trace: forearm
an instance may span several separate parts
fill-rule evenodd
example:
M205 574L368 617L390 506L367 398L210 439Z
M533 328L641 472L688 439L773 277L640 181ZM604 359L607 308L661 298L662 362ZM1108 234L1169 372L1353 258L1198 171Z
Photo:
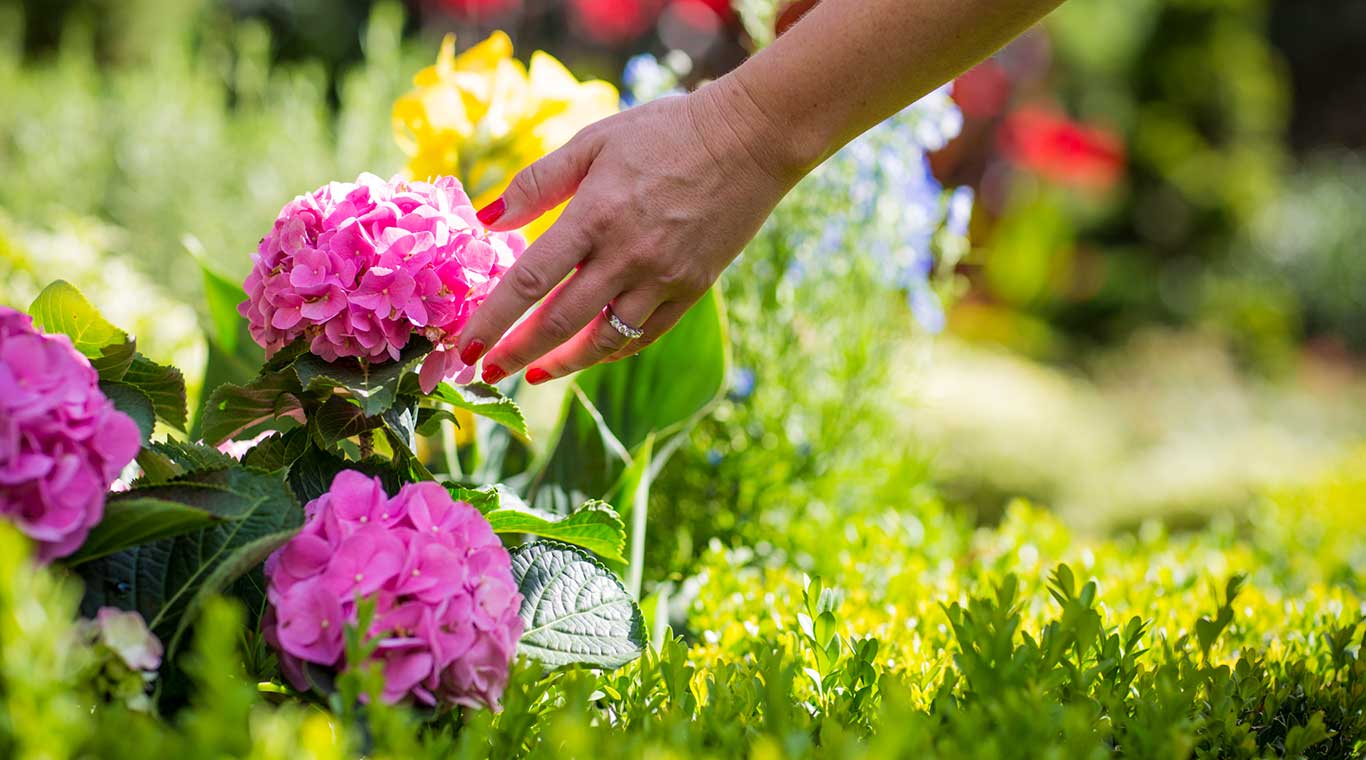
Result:
M713 85L711 96L721 104L762 162L784 177L797 178L853 138L991 54L1060 4L1062 0L824 0L777 41Z

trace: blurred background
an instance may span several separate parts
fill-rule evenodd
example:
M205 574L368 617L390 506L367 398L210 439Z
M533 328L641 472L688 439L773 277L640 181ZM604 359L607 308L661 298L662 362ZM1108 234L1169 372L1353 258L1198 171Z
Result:
M876 250L897 219L865 217L830 233L851 202L834 173L794 194L724 280L735 360L727 398L671 462L654 489L658 576L686 567L709 540L763 542L870 503L908 509L939 499L981 522L995 521L1013 497L1035 499L1083 530L1122 530L1159 518L1179 528L1246 509L1266 489L1313 479L1366 440L1366 55L1366 4L1352 0L1070 0L1046 22L957 80L932 121L944 129L922 142L935 188L971 188L967 246L935 245L934 293L890 284ZM812 4L748 0L474 0L0 0L0 302L24 307L51 278L70 279L114 322L137 334L145 353L193 371L205 363L203 265L240 281L258 240L287 199L333 179L399 172L406 160L393 138L390 109L452 31L462 50L498 28L512 36L519 58L546 49L578 76L621 84L626 103L723 75ZM919 146L899 151L890 131L877 154L919 167ZM799 241L831 236L815 272Z

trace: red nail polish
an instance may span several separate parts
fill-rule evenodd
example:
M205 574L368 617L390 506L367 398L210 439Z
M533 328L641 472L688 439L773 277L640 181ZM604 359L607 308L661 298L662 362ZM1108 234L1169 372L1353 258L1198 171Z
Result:
M507 373L501 368L493 364L486 364L483 369L482 378L485 383L492 384L496 383L506 377Z
M506 210L506 203L504 198L500 197L482 209L478 211L476 215L480 222L486 225L490 225L494 223L503 216Z
M462 362L467 365L473 365L484 352L485 345L482 341L474 340L469 343L460 355Z
M527 370L525 377L528 383L534 385L544 382L549 379L551 379L551 375L543 369L534 367Z

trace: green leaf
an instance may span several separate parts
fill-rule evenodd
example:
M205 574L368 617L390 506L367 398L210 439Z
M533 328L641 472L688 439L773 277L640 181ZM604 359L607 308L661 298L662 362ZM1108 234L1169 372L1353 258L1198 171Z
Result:
M311 431L321 447L330 448L338 442L376 428L382 424L380 418L367 416L358 405L344 398L335 395L330 397L309 417Z
M134 485L158 484L163 483L183 473L182 469L178 466L167 456L149 447L144 447L136 457L136 461L143 471L143 475L135 481Z
M278 419L285 419L300 423L304 422L302 404L296 394L301 391L299 381L292 371L261 374L245 386L225 384L214 390L205 406L202 435L204 441L216 445L245 433L256 433L264 425Z
M185 443L169 439L151 444L149 448L165 456L179 468L182 473L213 469L220 469L237 465L236 461L228 455L214 448L200 444Z
M168 643L168 659L173 659L178 638L200 600L220 590L293 535L302 524L303 512L279 477L238 467L196 473L168 484L139 490L143 496L181 503L232 517L191 533L153 541L82 564L75 569L85 583L82 613L91 617L103 605L138 611L161 640Z
M65 334L71 339L75 349L88 358L103 381L120 381L134 358L135 342L122 330L108 322L88 301L79 290L66 281L56 280L45 288L28 309L37 327L46 332Z
M142 443L146 444L150 440L155 424L155 414L152 400L142 391L136 387L115 381L100 381L100 389L113 404L117 410L129 416L138 427Z
M180 370L170 366L159 365L139 353L133 359L121 381L133 386L144 392L152 402L157 417L181 432L185 432L187 419L187 405L185 380Z
M624 563L625 530L621 518L604 502L590 501L572 514L562 517L534 511L528 508L498 508L484 514L496 533L525 534L557 540L583 548L611 561Z
M180 535L206 527L212 523L244 520L253 503L232 492L221 489L217 484L192 481L174 481L137 488L110 496L106 502L104 515L100 523L95 526L78 552L66 561L71 566L125 550L146 542Z
M729 359L726 319L720 297L713 288L692 308L674 328L637 356L616 362L597 365L579 374L575 381L602 416L605 423L627 450L634 450L653 432L659 441L690 425L716 402L724 391Z
M459 427L458 421L454 414L445 409L418 408L415 433L424 436L432 436L440 432L440 425L444 422L449 422Z
M247 298L240 284L213 270L202 255L196 255L203 277L204 293L210 319L205 329L207 354L202 383L203 400L190 432L191 438L202 438L205 412L207 401L214 390L227 383L246 385L257 375L265 360L263 349L255 343L250 334L247 321L237 313L237 305Z
M576 547L553 541L538 541L512 550L512 572L524 599L520 612L525 627L518 651L552 668L574 664L609 669L617 668L639 657L644 649L646 640L642 613L615 575L591 555Z
M311 446L291 465L287 480L299 503L307 503L328 491L337 473L347 469L353 469L380 478L387 493L392 496L408 481L387 461L372 459L359 462L348 461L328 452Z
M402 395L394 405L380 415L383 423L389 432L399 439L408 450L413 451L417 446L417 432L420 416L417 397Z
M329 363L312 354L301 355L292 364L305 390L346 389L367 416L377 415L389 408L396 400L401 379L412 367L432 350L432 343L421 336L412 336L397 361L377 363L364 362L348 358Z
M297 428L284 433L268 436L244 455L242 461L242 465L269 471L283 470L292 466L307 450L309 442L309 432L303 428Z
M511 510L525 510L529 509L523 501L504 484L495 484L477 488L457 485L446 485L447 489L455 500L469 503L483 514L505 507Z
M551 451L533 481L529 494L534 506L559 512L586 499L603 498L622 476L633 455L652 433L655 437L651 467L655 472L666 462L680 436L715 403L723 391L728 359L725 317L718 294L710 292L668 333L636 357L596 366L579 374L571 385Z
M509 429L524 441L529 437L525 418L519 406L511 399L505 396L494 386L482 383L457 386L440 383L429 397L484 417Z
M529 500L535 507L559 514L568 514L575 504L604 497L619 479L631 460L630 454L606 424L601 415L581 389L572 383L556 438L557 444L531 486Z

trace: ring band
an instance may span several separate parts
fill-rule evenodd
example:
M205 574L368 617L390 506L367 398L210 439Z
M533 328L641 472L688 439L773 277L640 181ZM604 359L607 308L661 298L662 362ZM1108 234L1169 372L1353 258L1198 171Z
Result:
M644 337L644 331L638 328L628 325L615 314L609 303L604 309L603 313L609 323L616 331L629 340L636 340Z

